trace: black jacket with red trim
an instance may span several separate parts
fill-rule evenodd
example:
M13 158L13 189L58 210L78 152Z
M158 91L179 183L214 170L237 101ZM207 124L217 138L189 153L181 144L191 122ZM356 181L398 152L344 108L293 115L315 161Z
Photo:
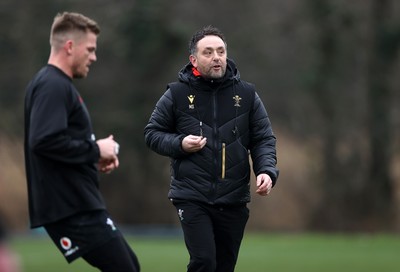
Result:
M193 74L191 63L187 64L179 73L179 81L168 85L167 90L157 103L155 108L144 131L146 144L154 151L160 154L171 158L171 183L168 197L172 199L188 200L220 205L240 205L250 201L250 154L252 159L252 166L255 174L266 173L270 176L275 186L278 175L276 152L276 141L267 112L253 85L241 80L239 74L233 61L229 60L224 78L216 80L210 80ZM201 151L194 153L186 153L181 146L182 139L189 134L194 135L201 135L207 138L207 144Z

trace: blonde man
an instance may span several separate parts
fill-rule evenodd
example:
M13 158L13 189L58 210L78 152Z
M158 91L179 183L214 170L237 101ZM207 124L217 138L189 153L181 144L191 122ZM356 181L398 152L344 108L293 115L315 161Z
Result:
M27 87L25 101L25 155L29 202L30 221L32 229L42 225L69 263L80 257L102 271L140 271L139 264L136 256L112 220L106 209L104 201L99 190L98 171L109 173L119 166L118 155L119 145L111 136L96 141L93 131L88 111L82 98L71 80L77 78L85 78L88 74L90 65L97 60L96 56L97 40L100 30L96 22L82 14L65 12L56 16L51 29L50 40L51 50L48 64L37 73Z

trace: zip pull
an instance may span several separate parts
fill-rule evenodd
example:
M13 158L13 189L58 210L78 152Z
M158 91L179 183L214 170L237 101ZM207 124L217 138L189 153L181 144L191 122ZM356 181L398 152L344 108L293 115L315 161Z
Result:
M224 143L222 143L222 159L221 163L222 167L221 172L221 178L224 179L225 179L225 172L226 156L226 144Z
M201 120L199 124L200 126L200 136L203 137L203 131L202 126L203 124Z

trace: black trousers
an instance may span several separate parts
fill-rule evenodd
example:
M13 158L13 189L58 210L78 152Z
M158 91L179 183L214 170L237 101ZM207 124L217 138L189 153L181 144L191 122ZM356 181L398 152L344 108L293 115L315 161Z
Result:
M140 272L140 265L138 261L137 257L125 240L122 236L118 236L113 238L105 244L97 248L82 256L83 259L93 266L104 272Z
M246 205L231 207L216 206L200 203L174 200L173 202L177 211L184 235L185 243L190 256L187 272L233 272L236 264L244 231L249 215L249 211Z

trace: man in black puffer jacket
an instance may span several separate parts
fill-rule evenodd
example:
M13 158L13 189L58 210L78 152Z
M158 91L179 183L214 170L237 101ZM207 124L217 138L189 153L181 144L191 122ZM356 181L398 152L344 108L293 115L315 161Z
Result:
M253 85L241 80L239 73L233 61L227 58L227 46L223 33L215 27L208 26L195 33L189 43L190 61L179 73L179 81L169 84L165 93L158 102L144 131L146 143L153 151L171 158L171 183L168 196L176 208L184 234L185 242L190 255L188 271L221 272L234 271L242 238L249 214L247 204L250 200L250 167L249 154L251 155L253 170L256 176L256 192L262 196L268 195L275 184L279 173L276 167L276 141L267 112Z

